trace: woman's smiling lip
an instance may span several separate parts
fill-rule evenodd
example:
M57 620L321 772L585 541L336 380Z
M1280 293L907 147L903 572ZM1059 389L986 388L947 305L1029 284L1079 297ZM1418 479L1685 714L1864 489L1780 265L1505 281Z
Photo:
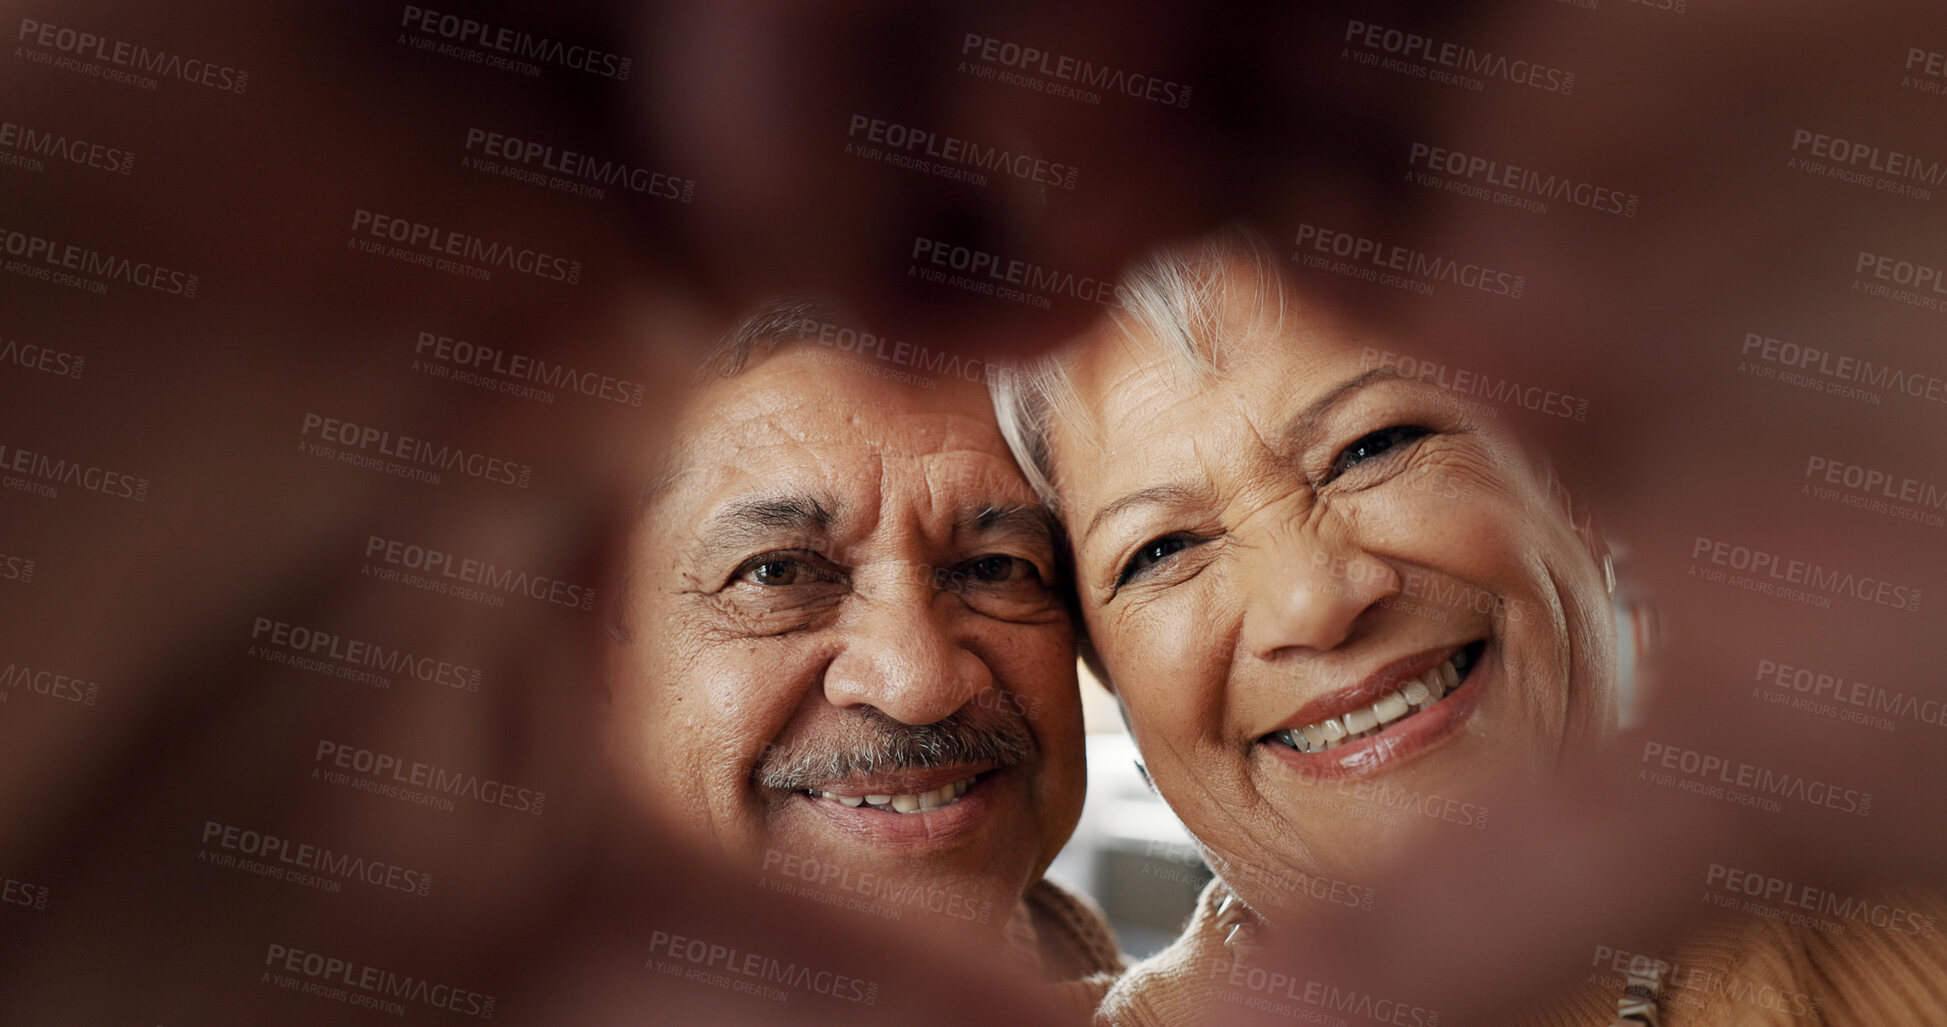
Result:
M1380 698L1452 658L1479 638L1467 642L1430 649L1395 660L1378 668L1358 684L1315 699L1307 703L1286 720L1264 733L1268 734L1316 723L1367 707Z
M1492 647L1485 647L1458 686L1447 696L1422 711L1387 724L1375 734L1322 752L1302 753L1267 736L1255 743L1310 781L1373 775L1397 766L1432 749L1455 735L1477 707Z

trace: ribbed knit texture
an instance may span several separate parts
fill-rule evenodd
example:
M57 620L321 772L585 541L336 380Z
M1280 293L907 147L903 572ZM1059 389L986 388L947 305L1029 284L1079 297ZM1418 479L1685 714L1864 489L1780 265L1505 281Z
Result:
M1659 954L1673 969L1664 982L1660 1006L1662 1027L1770 1027L1774 1025L1888 1027L1947 1025L1947 934L1947 906L1937 899L1900 896L1891 903L1928 916L1933 925L1918 936L1846 919L1842 931L1828 932L1744 914L1728 914L1691 930L1673 951ZM1226 947L1214 913L1224 891L1215 881L1203 893L1183 935L1167 949L1136 965L1111 988L1096 1016L1097 1027L1168 1027L1227 1022L1235 1001L1255 998L1224 980L1233 955ZM1607 1027L1615 1019L1623 976L1606 966L1596 966L1567 992L1547 998L1508 1023L1513 1027ZM1274 995L1268 1000L1293 1004L1287 995Z
M1050 981L1057 1006L1065 1013L1065 1022L1087 1025L1111 987L1127 966L1118 941L1104 914L1093 902L1044 878L1030 888L1003 929L1010 956L1017 965Z

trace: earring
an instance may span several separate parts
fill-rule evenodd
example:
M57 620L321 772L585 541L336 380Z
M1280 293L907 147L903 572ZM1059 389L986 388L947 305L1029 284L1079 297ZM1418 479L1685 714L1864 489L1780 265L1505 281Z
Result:
M1616 581L1612 557L1610 553L1606 552L1601 555L1601 563L1607 592L1610 596L1614 596L1616 589Z
M1235 895L1226 889L1226 894L1217 909L1215 918L1217 926L1225 932L1223 945L1246 954L1257 946L1257 921L1254 915Z

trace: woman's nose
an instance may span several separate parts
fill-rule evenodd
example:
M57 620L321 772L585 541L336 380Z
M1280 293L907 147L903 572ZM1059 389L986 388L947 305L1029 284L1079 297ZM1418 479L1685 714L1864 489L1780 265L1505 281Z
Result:
M955 636L952 623L954 604L939 601L939 592L926 582L915 582L860 598L843 623L842 647L825 672L824 691L827 701L838 707L869 706L905 724L930 724L945 719L994 682L987 664Z
M1328 651L1347 640L1365 611L1402 591L1402 578L1390 564L1343 540L1307 531L1283 531L1261 552L1252 554L1245 573L1246 605L1242 637L1252 654L1268 660L1289 647Z

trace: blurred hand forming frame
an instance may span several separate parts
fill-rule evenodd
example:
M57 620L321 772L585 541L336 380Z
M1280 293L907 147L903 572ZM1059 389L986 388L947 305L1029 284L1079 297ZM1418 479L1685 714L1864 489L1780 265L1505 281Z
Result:
M618 528L660 451L672 397L703 347L753 301L795 290L843 297L877 333L974 361L1038 354L1100 318L1097 284L1152 245L1244 219L1284 249L1310 288L1410 343L1415 362L1587 400L1574 419L1516 400L1504 413L1547 443L1568 486L1626 549L1623 592L1658 611L1644 713L1611 752L1573 762L1545 792L1505 796L1489 829L1442 841L1411 873L1374 882L1375 908L1324 915L1264 957L1341 988L1410 999L1450 1023L1483 1023L1581 973L1599 947L1651 953L1695 919L1704 868L1733 866L1840 893L1939 884L1939 725L1899 710L1939 709L1934 584L1947 569L1937 518L1899 519L1854 477L1940 487L1941 214L1912 184L1947 153L1938 125L1947 31L1924 6L1662 4L1033 5L501 5L475 18L635 56L627 77L549 66L535 76L469 65L400 5L227 7L184 20L86 2L18 10L3 116L39 132L115 143L134 156L126 174L70 162L8 167L6 258L31 264L72 244L201 273L186 291L113 280L103 292L7 269L1 342L87 359L59 376L17 360L3 369L10 490L0 494L0 552L28 571L2 580L8 665L95 684L84 703L11 685L0 708L0 871L8 880L0 1017L10 1022L344 1020L341 1003L293 1006L267 953L318 953L470 987L519 1021L1032 1022L1048 1014L969 953L764 894L614 813L587 748L601 620L576 599L431 597L401 581L434 552L605 592ZM432 876L416 907L359 884L342 894L212 871L203 857L236 824L277 838L329 837ZM257 646L279 624L463 655L479 690L298 680ZM807 993L781 1005L657 974L649 938L693 940L886 982L870 1008ZM472 340L642 386L618 403L433 379L443 340ZM310 450L346 424L504 457L533 475L407 481ZM430 810L335 786L325 774L386 756L477 773L547 801ZM523 180L506 140L547 141L556 179L570 151L667 172L665 184L594 200ZM400 262L420 226L509 242L561 261L495 270L492 285ZM1864 816L1790 796L1768 808L1712 800L1703 760L1871 795ZM1793 705L1792 667L1900 696L1887 731ZM123 41L249 73L224 90L179 75L147 88L103 78ZM1378 280L1402 249L1518 275L1518 294ZM143 479L142 491L30 485L44 455ZM1602 188L1611 199L1524 193L1510 164ZM1035 155L968 180L951 144ZM1862 361L1919 385L1862 386ZM1514 59L1457 72L1458 50Z

